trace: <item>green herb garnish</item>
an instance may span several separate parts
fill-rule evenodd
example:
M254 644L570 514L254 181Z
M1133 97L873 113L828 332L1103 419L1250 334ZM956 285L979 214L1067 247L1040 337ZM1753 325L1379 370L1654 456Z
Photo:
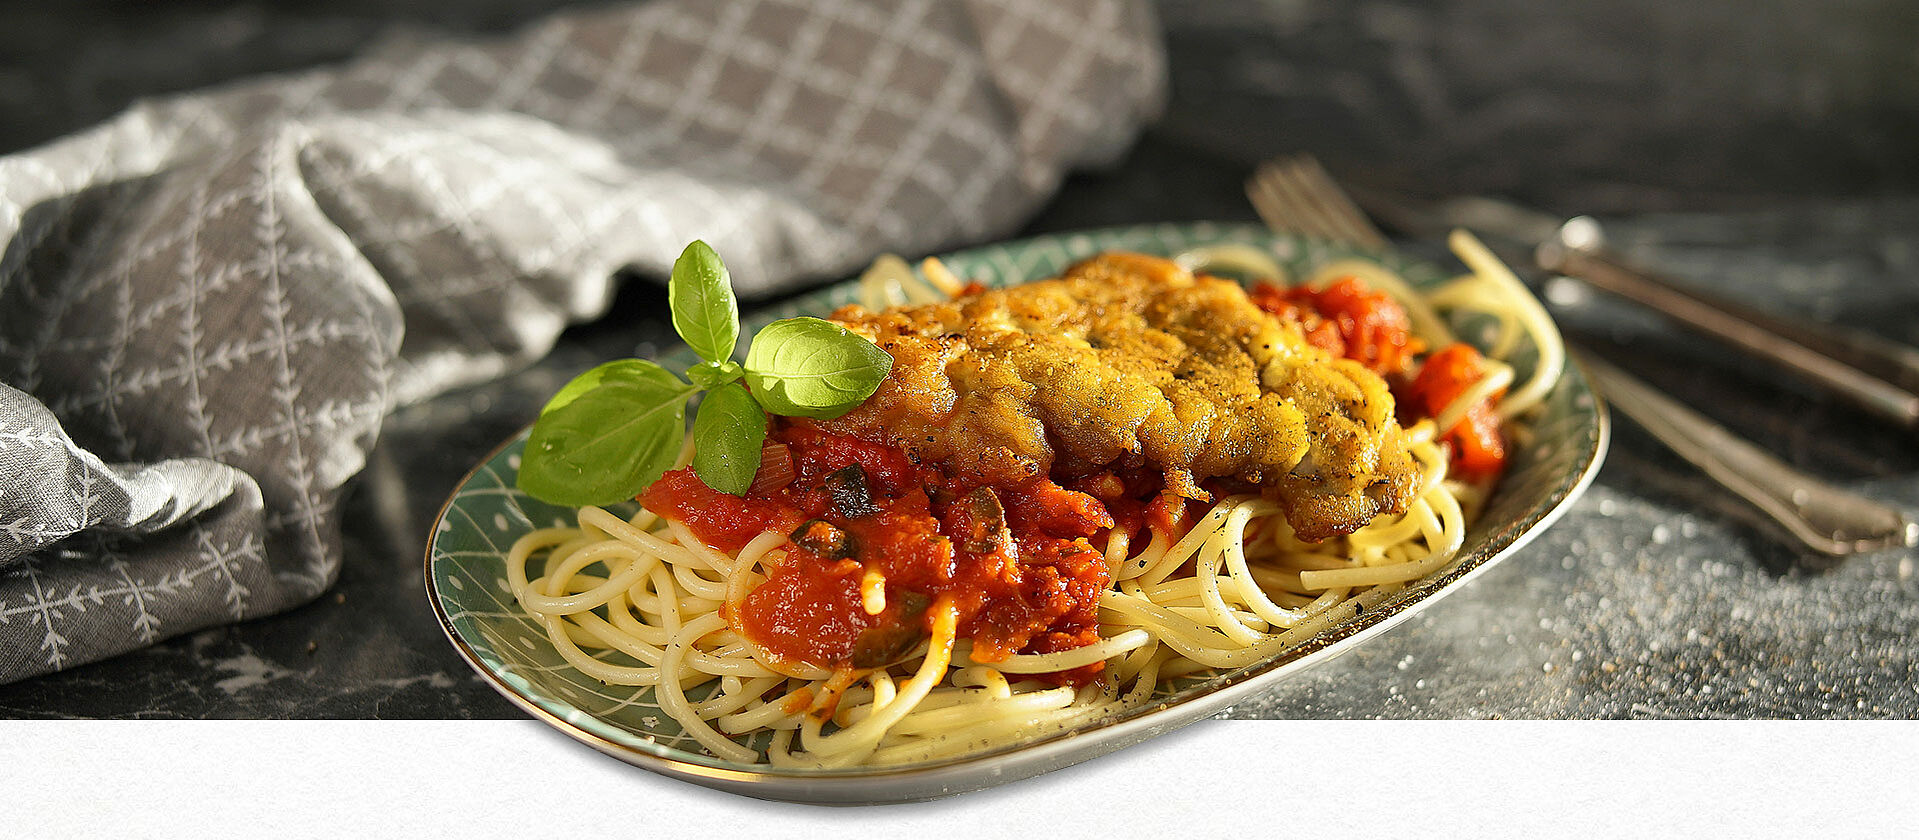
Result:
M730 359L736 347L740 329L738 309L728 273L718 255L703 241L696 240L686 247L671 271L668 290L672 318L676 331L699 356L711 364L718 365Z
M862 337L818 318L790 318L771 323L753 337L743 366L731 359L740 339L739 313L728 273L715 251L696 240L675 261L668 292L674 328L702 360L677 376L650 360L622 359L597 366L569 382L545 405L529 436L516 482L521 490L546 502L570 506L607 505L633 498L671 467L684 442L688 401L705 391L692 427L695 444L694 472L711 489L744 496L757 472L768 414L828 419L842 415L869 397L891 369L892 357Z
M868 397L891 368L892 359L885 351L836 324L816 318L800 317L773 322L759 333L748 353L745 366L747 383L762 406L776 414L828 419L840 416Z
M709 486L716 490L735 495L744 495L752 484L760 462L767 422L766 414L745 388L734 386L710 391L703 401L692 428L696 443L693 461L694 472Z

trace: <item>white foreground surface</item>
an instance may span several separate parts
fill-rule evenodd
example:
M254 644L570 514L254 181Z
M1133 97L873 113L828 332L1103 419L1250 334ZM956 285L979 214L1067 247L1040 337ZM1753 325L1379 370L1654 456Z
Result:
M689 785L621 764L531 721L0 722L0 764L7 804L0 812L0 837L76 836L297 838L370 837L546 838L572 834L622 838L847 837L976 837L1425 836L1897 836L1919 818L1906 770L1919 765L1919 729L1909 722L1411 722L1207 721L1155 741L1048 776L935 802L849 809L762 802Z

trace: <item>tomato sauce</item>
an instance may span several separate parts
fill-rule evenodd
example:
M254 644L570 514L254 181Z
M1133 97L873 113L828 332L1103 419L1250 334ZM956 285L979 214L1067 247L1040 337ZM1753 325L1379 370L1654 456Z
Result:
M1115 531L1126 535L1137 546L1154 532L1183 533L1190 528L1197 516L1189 499L1163 491L1164 478L1153 469L1141 467L1118 472L1106 471L1068 481L1068 487L1100 502L1113 519ZM1217 495L1231 495L1233 491L1220 492L1222 488L1208 486Z
M804 423L776 419L768 442L786 446L791 457L791 481L771 489L759 485L743 499L709 489L688 468L670 472L639 497L648 508L685 523L694 534L720 550L735 551L766 529L793 534L785 559L769 569L769 580L749 593L728 621L772 656L829 667L879 667L908 655L931 630L927 607L941 597L950 599L958 611L959 635L973 641L972 659L989 663L1009 655L1065 651L1097 641L1097 603L1110 581L1103 555L1085 539L1115 526L1116 520L1101 499L1042 478L993 485L956 479L929 465L915 464L898 448L822 431ZM866 613L861 584L870 572L884 577L885 608L875 616ZM1061 684L1083 685L1097 678L1101 664L1040 677Z
M668 472L641 494L640 501L649 509L682 522L710 546L726 552L736 552L766 530L790 530L802 521L798 510L776 498L739 497L713 490L698 478L689 467Z
M1259 283L1248 293L1255 305L1284 319L1299 322L1308 343L1341 357L1357 361L1384 377L1405 372L1424 343L1412 335L1409 318L1403 307L1384 292L1372 290L1363 281L1351 276L1338 279L1319 292L1303 286L1283 288L1270 283Z
M1481 354L1469 344L1455 343L1429 355L1414 377L1394 389L1402 424L1419 417L1432 417L1443 411L1453 400L1486 375ZM1503 474L1507 460L1507 453L1494 409L1503 389L1472 405L1458 423L1439 434L1450 450L1450 473L1469 481L1492 480Z

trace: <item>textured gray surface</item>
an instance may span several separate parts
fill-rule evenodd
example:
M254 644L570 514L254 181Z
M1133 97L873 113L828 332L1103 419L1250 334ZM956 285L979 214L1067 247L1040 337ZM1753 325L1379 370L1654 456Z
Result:
M1804 3L1787 0L1706 0L1684 3L1643 0L1368 2L1162 0L1174 61L1174 105L1166 123L1179 136L1246 161L1289 148L1310 148L1331 165L1372 169L1374 176L1441 191L1492 191L1584 211L1716 206L1734 202L1912 187L1919 175L1919 109L1918 6L1886 0Z
M1603 210L1615 238L1632 253L1762 305L1919 343L1919 141L1919 25L1909 4L1578 2L1564 4L1244 2L1223 5L1167 0L1174 94L1170 118L1112 172L1072 179L1030 231L1169 219L1248 219L1237 182L1260 156L1303 148L1321 154L1343 175L1430 190L1502 190L1564 212ZM1907 633L1919 617L1918 553L1887 552L1823 569L1782 552L1722 503L1721 493L1623 421L1606 467L1582 502L1523 551L1397 629L1233 712L1244 717L1919 717L1919 682ZM333 594L287 615L201 633L98 665L0 688L0 716L510 717L514 712L469 674L440 636L423 603L420 548L433 512L464 471L529 418L535 404L572 373L608 356L654 351L669 335L656 286L629 283L607 321L570 333L555 355L526 373L417 405L394 417L345 503L347 559ZM1561 319L1602 351L1805 469L1919 513L1919 454L1911 441L1629 307L1559 291ZM255 47L294 40L313 50L330 31L341 50L393 19L453 28L499 26L514 4L497 3L468 20L443 1L389 11L353 4L185 4L178 20L243 20L251 36L192 49L194 26L105 24L152 70L125 84L149 92L207 83L210 64L250 73L309 58ZM46 137L78 126L61 89L28 84ZM48 63L0 71L0 79L57 79ZM55 22L26 38L49 43L61 30Z

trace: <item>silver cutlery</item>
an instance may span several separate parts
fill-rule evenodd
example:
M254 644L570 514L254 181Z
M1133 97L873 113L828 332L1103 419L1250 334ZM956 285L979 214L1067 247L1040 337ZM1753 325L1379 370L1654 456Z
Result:
M1871 334L1830 325L1784 319L1683 283L1631 260L1609 246L1599 222L1585 215L1561 221L1541 212L1496 198L1475 195L1427 203L1377 190L1350 189L1357 204L1388 227L1415 238L1436 237L1461 226L1488 238L1502 255L1514 263L1581 280L1589 286L1641 304L1683 326L1760 359L1867 412L1911 431L1919 431L1919 351Z

